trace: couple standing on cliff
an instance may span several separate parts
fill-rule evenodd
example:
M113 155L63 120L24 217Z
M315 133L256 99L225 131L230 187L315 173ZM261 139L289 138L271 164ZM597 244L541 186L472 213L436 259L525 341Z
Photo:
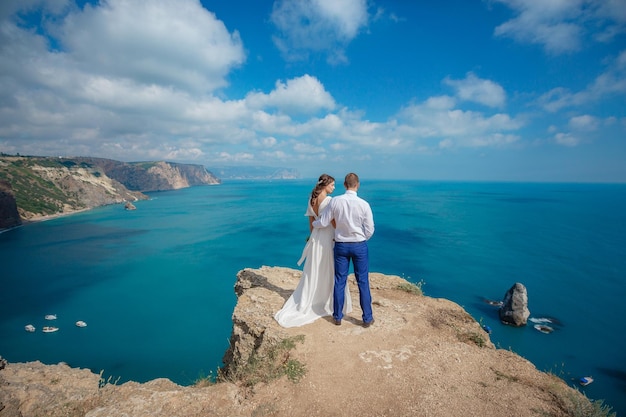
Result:
M342 316L352 311L352 302L347 284L350 262L352 262L359 291L359 299L362 312L363 327L367 328L374 322L369 281L369 262L367 242L374 232L373 214L369 203L356 195L360 186L359 177L354 173L348 173L344 180L345 193L335 198L329 197L336 187L334 178L326 174L321 175L311 194L305 216L309 217L309 226L311 233L298 264L305 261L302 276L296 288L281 310L274 317L282 327L296 327L310 323L321 317L332 315L334 324L341 325Z

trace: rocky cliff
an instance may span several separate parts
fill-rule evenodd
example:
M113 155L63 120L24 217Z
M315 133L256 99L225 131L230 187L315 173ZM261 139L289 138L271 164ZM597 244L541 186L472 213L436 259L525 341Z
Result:
M220 180L201 165L184 164L160 161L154 162L139 162L129 163L99 158L73 158L77 162L84 163L94 166L100 167L107 176L118 181L130 190L146 192L179 189L198 185L219 184Z
M357 305L337 327L327 317L300 328L283 329L272 318L297 285L301 271L278 267L240 270L235 287L238 301L233 314L233 327L230 345L218 383L181 387L164 378L142 384L130 382L118 386L87 370L72 368L64 364L44 365L38 362L8 364L0 373L0 417L37 416L81 416L94 417L115 416L154 417L189 416L390 416L552 416L607 415L593 413L594 405L583 395L555 376L538 371L530 362L507 350L496 349L478 323L458 305L445 299L436 299L420 295L419 289L398 277L371 273L371 283L376 323L367 329L361 326L358 293L352 277L348 286Z
M1 156L0 161L0 180L10 185L1 189L0 202L0 224L10 224L15 223L11 220L12 200L16 203L20 218L24 220L35 220L42 217L69 213L105 205L148 198L143 192L176 189L205 184L218 184L220 180L207 171L203 166L161 162L128 163L100 158L70 158Z
M15 227L21 225L21 220L13 191L10 184L6 181L0 180L0 230Z

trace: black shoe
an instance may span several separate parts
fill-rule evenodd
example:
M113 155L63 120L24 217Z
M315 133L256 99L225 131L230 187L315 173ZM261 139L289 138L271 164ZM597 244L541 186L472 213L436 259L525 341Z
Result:
M333 319L333 323L338 326L342 325L341 324L341 320L335 319Z
M363 322L363 328L367 328L371 326L375 321L373 318L372 321L368 322Z

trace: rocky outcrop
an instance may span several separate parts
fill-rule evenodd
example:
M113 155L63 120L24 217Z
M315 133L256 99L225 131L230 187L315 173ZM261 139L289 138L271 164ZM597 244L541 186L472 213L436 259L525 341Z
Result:
M97 374L63 365L44 365L38 362L9 364L0 373L0 417L45 415L49 417L66 416L202 417L209 416L310 416L349 415L397 417L402 416L548 416L559 417L589 414L591 405L588 399L553 375L540 372L530 362L505 349L496 349L478 323L458 305L447 300L423 296L400 277L370 273L376 323L367 329L362 327L358 302L338 327L325 317L300 328L283 329L272 319L298 283L302 271L277 267L240 270L235 287L238 299L233 315L233 329L221 382L212 385L181 387L166 379L158 379L142 384L130 382L118 386L103 380ZM354 300L358 300L358 292L352 276L348 283ZM274 360L278 367L266 368L263 363ZM278 356L276 346L284 348Z
M36 220L44 217L60 215L93 208L99 206L134 201L141 199L147 199L147 196L139 192L129 190L119 182L109 177L98 167L68 159L44 157L13 157L1 156L0 161L0 177L10 184L15 194L19 215L22 220Z
M7 229L21 225L22 223L18 210L16 201L10 184L6 181L0 180L0 229Z
M162 162L129 163L99 158L69 158L0 156L0 179L10 185L0 189L0 229L15 225L11 202L17 201L18 220L36 220L43 217L70 213L105 205L149 198L142 192L176 189L198 185L217 184L221 182L202 166ZM9 191L13 188L14 199Z
M515 326L525 326L530 315L528 307L528 296L526 287L520 283L515 283L506 293L503 300L502 305L499 310L499 315L500 319L503 323Z
M130 202L127 202L124 207L127 210L136 210L136 206Z
M153 191L159 191L186 188L191 186L219 184L221 181L201 165L183 164L163 161L151 162L139 162L129 163L100 158L73 158L77 161L101 168L106 175L118 181L130 190L146 192Z

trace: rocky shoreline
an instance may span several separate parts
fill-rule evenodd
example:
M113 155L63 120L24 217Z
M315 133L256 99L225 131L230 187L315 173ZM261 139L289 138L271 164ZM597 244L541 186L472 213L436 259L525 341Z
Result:
M221 180L208 171L204 166L160 161L133 163L128 163L101 158L85 157L36 157L0 156L0 230L13 228L27 222L43 220L86 210L101 206L131 202L148 199L144 192L179 189L194 186L220 184Z
M234 287L238 300L232 317L233 325L229 349L224 356L224 368L220 371L221 383L211 384L200 381L195 386L183 387L163 378L143 383L129 382L117 385L88 370L72 368L65 364L45 365L38 362L6 364L0 372L0 417L37 416L157 416L338 416L349 415L372 416L574 416L574 406L584 410L592 406L589 400L556 376L538 371L532 363L507 350L496 349L478 323L458 305L450 301L416 294L411 285L400 277L371 273L371 280L376 324L365 330L361 325L358 304L339 327L325 317L301 328L283 329L274 321L273 316L295 288L301 274L300 270L278 267L240 270ZM354 298L359 296L352 278L349 285ZM277 347L289 346L277 354ZM265 366L269 360L274 368ZM263 375L254 379L255 372Z

